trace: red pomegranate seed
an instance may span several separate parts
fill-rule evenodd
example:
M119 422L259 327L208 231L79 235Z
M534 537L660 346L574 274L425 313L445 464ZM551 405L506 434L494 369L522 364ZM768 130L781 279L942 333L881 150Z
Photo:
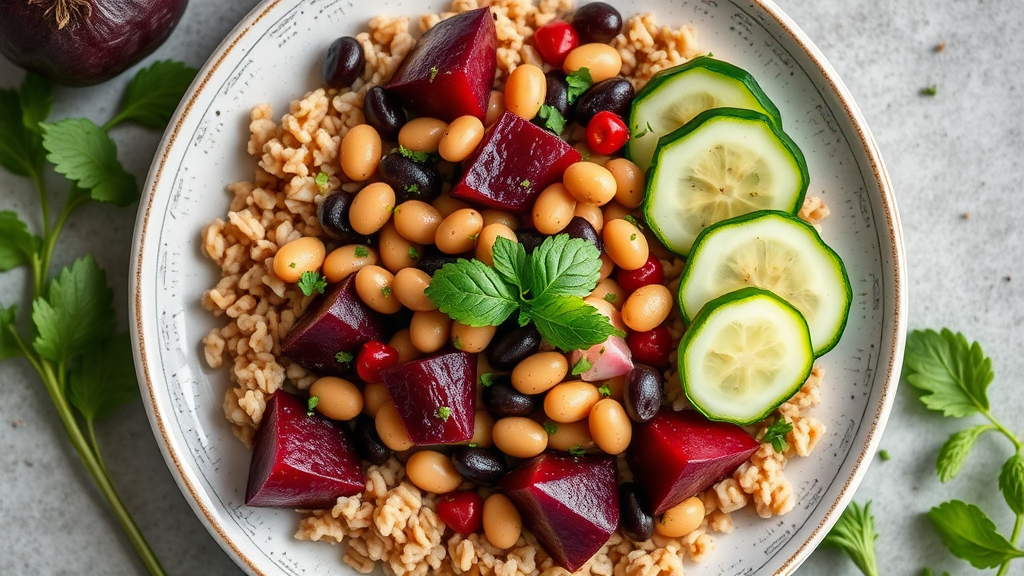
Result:
M634 361L655 367L662 368L668 366L672 343L668 329L662 325L650 331L644 332L632 332L628 334L626 340Z
M569 23L562 21L554 21L536 30L534 36L535 46L545 62L555 67L561 67L567 54L579 45L579 39L575 30Z
M366 383L381 383L380 370L399 362L399 353L395 348L378 341L368 341L359 350L356 360L356 370L359 377Z
M603 155L609 155L614 153L624 146L629 138L629 133L625 123L619 116L612 112L605 110L596 114L587 125L586 134L587 146L591 152Z
M442 495L437 504L437 514L443 522L457 532L464 534L469 534L479 531L482 525L483 499L476 491L461 491Z
M659 259L653 253L649 255L648 260L640 268L633 270L624 270L620 269L617 273L617 281L624 291L629 294L646 285L663 283L663 268Z

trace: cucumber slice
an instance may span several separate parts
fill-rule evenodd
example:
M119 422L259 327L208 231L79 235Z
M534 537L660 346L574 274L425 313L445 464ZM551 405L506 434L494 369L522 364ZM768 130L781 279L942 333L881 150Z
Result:
M700 232L714 223L758 210L778 210L796 213L802 204L810 180L804 156L794 142L774 124L770 117L754 111L731 108L718 108L703 112L684 126L660 139L648 178L643 210L652 230L666 247L680 255L686 255Z
M722 295L744 287L753 286L771 291L788 302L802 314L808 325L815 356L820 356L835 346L845 328L852 299L852 291L845 267L837 254L823 242L814 228L790 214L771 211L765 211L739 217L719 223L707 229L698 237L683 273L678 294L680 309L685 320L691 318L708 302Z
M694 407L710 419L745 425L761 421L772 411L796 393L810 374L814 357L807 325L803 317L796 309L773 293L756 288L745 288L716 298L706 305L686 332L680 344L678 355L679 375L685 394Z
M627 156L645 171L649 167L659 139L685 124L705 110L722 107L735 107L758 111L771 117L774 124L781 127L781 118L778 110L749 73L730 64L704 55L656 74L635 97L630 112L629 125L631 137L627 144Z

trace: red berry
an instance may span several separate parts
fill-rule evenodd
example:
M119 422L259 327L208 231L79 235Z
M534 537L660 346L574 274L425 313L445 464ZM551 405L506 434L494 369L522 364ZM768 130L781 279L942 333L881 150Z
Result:
M476 491L461 491L442 495L437 504L437 516L447 525L457 532L464 534L469 534L479 531L482 525L483 499Z
M381 342L372 340L365 343L360 349L356 358L356 370L359 377L366 383L381 383L380 370L398 363L399 359L399 352L394 348Z
M575 30L569 23L562 21L554 21L537 29L534 35L535 46L545 62L554 67L561 67L567 54L579 45L579 39Z
M652 284L661 284L663 281L663 268L660 261L654 254L650 254L646 262L640 268L633 270L626 270L620 269L617 274L617 282L628 295L644 286Z
M609 155L614 153L624 146L628 139L629 135L626 125L620 117L612 112L606 110L596 113L587 125L586 139L589 150L594 153L604 155Z
M659 326L653 330L645 332L630 332L625 340L632 354L633 361L659 368L668 366L672 346L671 337L667 328L663 326Z

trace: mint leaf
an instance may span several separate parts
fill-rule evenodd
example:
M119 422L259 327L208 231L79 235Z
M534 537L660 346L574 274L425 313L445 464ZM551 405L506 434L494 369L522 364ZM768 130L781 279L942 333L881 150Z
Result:
M139 192L134 176L126 172L118 160L116 146L107 133L87 119L67 119L52 123L42 123L43 145L49 153L45 157L53 164L56 171L74 182L81 188L89 191L94 200L112 203L119 206L126 206L137 200Z
M521 294L527 287L522 284L521 280L526 274L526 264L527 256L523 245L498 235L492 248L493 268L507 284L518 287Z
M845 552L865 576L878 576L879 572L876 565L874 543L878 536L874 529L874 519L870 512L870 501L862 508L855 502L851 502L822 542L822 546L829 546L837 548Z
M921 392L920 400L929 409L942 412L944 416L963 417L989 407L986 390L994 377L991 367L991 360L985 356L977 342L969 344L962 334L955 334L944 328L940 334L932 330L911 332L908 336L904 364L907 382Z
M297 285L305 296L310 296L314 294L323 294L328 284L327 280L320 273L313 271L306 271L301 274Z
M601 259L599 250L588 241L577 238L570 238L566 233L547 238L531 255L527 263L529 282L529 293L534 300L540 300L556 295L586 297L594 290L600 278Z
M553 106L546 104L542 104L538 112L538 116L543 122L544 127L557 135L561 134L565 130L566 121L558 109Z
M999 478L999 487L1009 507L1018 516L1024 514L1024 461L1018 454L1014 454L1002 467Z
M0 211L0 272L6 271L18 266L31 264L33 258L41 242L35 237L29 233L26 225L14 211Z
M594 83L588 67L582 67L567 76L566 80L568 84L568 89L567 93L568 101L571 105L581 95Z
M518 303L510 288L494 269L477 260L460 259L455 263L448 263L435 273L430 284L425 290L425 294L443 312L455 320L473 327L488 326L496 326L509 317L518 307Z
M165 128L169 122L182 98L196 76L197 71L181 62L165 60L153 63L150 67L141 69L134 77L128 87L119 113L107 124L108 128L122 121L133 121L150 128L161 129Z
M118 333L84 353L79 364L69 372L69 399L88 421L106 418L118 407L131 401L138 395L138 385L134 366L132 345L128 333Z
M38 134L26 128L26 121L21 104L19 93L14 90L0 90L0 165L14 174L27 177L37 176L41 173L44 162L44 153Z
M986 431L996 429L991 425L981 425L965 429L951 435L941 448L938 454L936 464L937 472L941 482L945 483L955 477L961 470L968 455L977 439Z
M932 508L928 515L946 546L954 555L969 562L975 567L980 569L996 567L1008 560L1024 556L1024 552L1015 547L996 531L995 525L979 507L956 500L953 500Z
M21 85L19 98L22 110L24 127L33 132L40 133L39 125L47 120L51 112L53 101L53 92L50 83L41 77L28 72Z
M588 371L592 368L592 363L588 361L586 357L581 357L574 365L571 370L571 375L576 376L584 373Z
M17 343L14 335L11 331L16 329L16 306L13 305L7 309L0 307L0 361L19 356L23 353Z
M762 441L764 443L770 443L775 451L780 454L785 453L789 447L786 435L793 430L793 425L783 417L775 421L767 428Z
M33 347L42 357L55 362L64 362L89 350L98 342L105 341L113 332L115 315L112 306L112 291L108 288L105 274L92 257L88 255L75 261L70 268L64 268L58 277L51 281L47 296L36 299L33 303L32 319L38 334L33 343Z
M548 296L542 300L533 302L527 312L543 338L556 347L564 351L588 348L605 341L611 335L625 336L612 326L608 319L599 313L597 309L583 302L580 298L569 296Z

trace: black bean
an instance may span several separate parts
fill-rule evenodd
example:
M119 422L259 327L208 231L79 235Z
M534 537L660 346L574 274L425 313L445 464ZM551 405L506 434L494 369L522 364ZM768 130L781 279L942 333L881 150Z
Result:
M621 14L615 8L604 2L594 2L581 6L572 17L571 23L579 36L580 44L593 43L608 43L621 32L623 21Z
M650 539L654 533L654 518L647 510L645 501L637 486L633 482L620 484L619 491L620 517L619 521L620 527L626 536L636 541L644 541Z
M483 484L492 484L501 478L508 471L503 457L494 451L484 448L464 446L458 446L453 450L451 458L455 468L463 477L471 481Z
M546 89L545 104L554 107L565 118L567 122L573 120L575 109L575 102L570 104L568 96L568 83L566 79L566 75L560 70L553 70L546 73Z
M442 252L433 245L429 245L424 248L415 266L417 268L432 276L447 263L454 263L458 260L458 256L454 255L450 255Z
M663 374L655 368L642 364L635 364L633 368L628 375L623 392L623 403L626 410L631 419L640 423L647 422L654 418L662 403L664 390Z
M381 179L394 189L398 202L403 202L409 200L419 200L429 203L440 195L442 187L442 179L438 171L433 165L416 162L397 153L391 153L383 156L378 166L378 173Z
M321 227L329 237L339 242L347 244L361 242L362 237L351 228L349 220L349 208L355 195L344 191L340 190L325 197L318 208L317 214Z
M374 419L366 414L361 414L356 418L353 439L354 446L361 459L365 460L378 465L382 464L390 458L392 450L385 445L377 432Z
M322 80L326 86L336 88L348 88L362 75L365 69L365 58L362 46L354 37L341 37L334 41L329 47L325 55L322 67Z
M583 217L574 216L569 223L561 232L567 234L572 238L577 238L585 240L591 243L597 248L599 252L603 249L602 239L591 223Z
M502 371L510 370L516 366L520 361L538 351L541 343L541 336L532 323L526 326L518 326L517 320L513 318L503 325L487 350L488 359L492 368Z
M396 141L399 131L406 121L406 114L397 99L380 86L374 86L368 90L364 98L363 112L367 123L376 129L383 141Z
M516 231L517 240L522 245L523 245L527 254L531 254L537 247L539 247L548 236L540 232L533 228L527 228Z
M611 111L623 119L628 118L631 104L634 97L634 90L632 84L623 77L613 77L595 84L582 94L576 103L576 122L585 127L597 113L603 111Z
M483 388L482 397L484 405L492 414L498 417L513 416L528 416L543 406L543 397L524 394L515 389L511 384L508 375L495 376L491 384Z

